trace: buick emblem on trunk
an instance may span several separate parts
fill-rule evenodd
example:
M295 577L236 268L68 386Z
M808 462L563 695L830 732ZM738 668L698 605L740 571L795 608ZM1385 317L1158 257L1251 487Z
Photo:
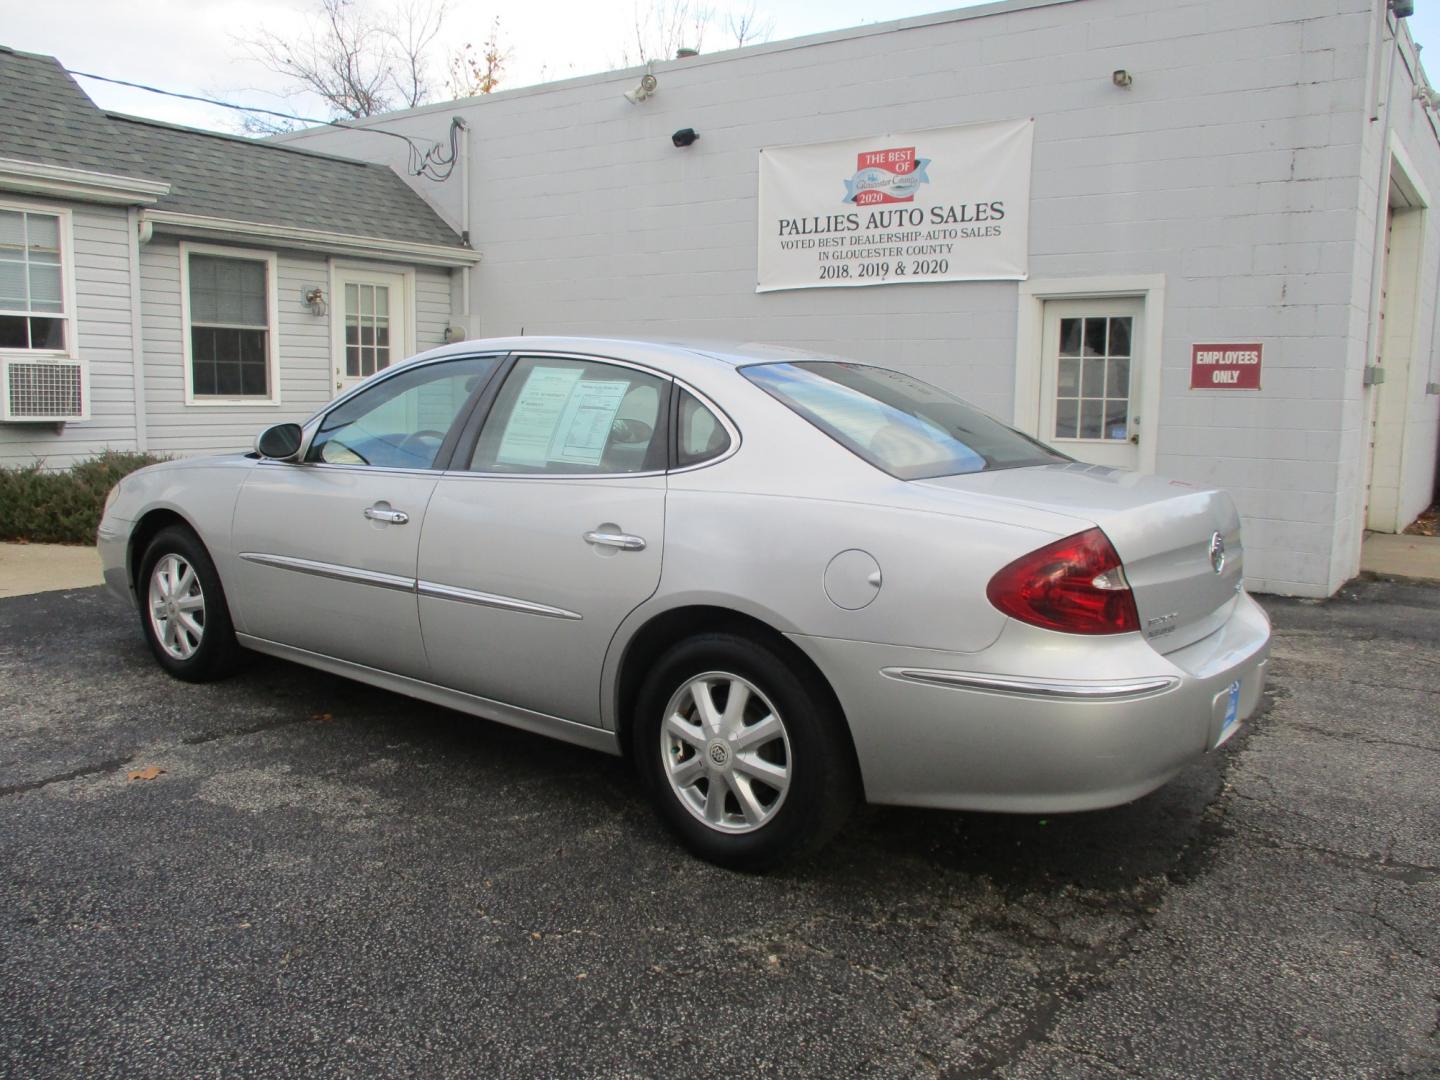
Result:
M1216 574L1220 574L1224 567L1226 559L1225 546L1223 538L1219 532L1215 532L1210 539L1208 550L1209 560L1213 570Z

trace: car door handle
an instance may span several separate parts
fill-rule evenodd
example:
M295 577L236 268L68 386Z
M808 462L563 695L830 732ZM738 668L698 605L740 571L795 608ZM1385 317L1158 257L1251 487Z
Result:
M646 549L646 542L644 538L629 534L597 531L591 530L583 534L584 541L593 545L612 547L629 551L639 551Z
M401 525L408 523L409 515L402 511L392 509L378 505L365 508L362 515L367 519L390 524Z

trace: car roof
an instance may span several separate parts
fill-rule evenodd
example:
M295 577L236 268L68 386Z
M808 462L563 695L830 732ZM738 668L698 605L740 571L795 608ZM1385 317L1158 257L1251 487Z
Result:
M692 339L665 339L645 340L634 338L553 335L549 336L520 336L466 340L426 351L404 362L409 363L480 352L571 352L630 361L670 372L679 377L703 377L704 372L763 362L783 362L807 359L840 359L820 352L773 344Z

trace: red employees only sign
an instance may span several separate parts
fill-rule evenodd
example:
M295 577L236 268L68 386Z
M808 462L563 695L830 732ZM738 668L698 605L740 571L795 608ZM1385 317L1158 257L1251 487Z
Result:
M1191 389L1237 389L1260 390L1262 343L1235 344L1229 343L1192 345Z

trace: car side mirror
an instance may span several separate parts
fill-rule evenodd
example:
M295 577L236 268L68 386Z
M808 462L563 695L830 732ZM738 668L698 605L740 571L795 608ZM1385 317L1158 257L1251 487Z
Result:
M300 452L303 436L302 426L296 423L282 423L270 427L261 432L255 443L256 450L263 458L285 461L294 460Z

